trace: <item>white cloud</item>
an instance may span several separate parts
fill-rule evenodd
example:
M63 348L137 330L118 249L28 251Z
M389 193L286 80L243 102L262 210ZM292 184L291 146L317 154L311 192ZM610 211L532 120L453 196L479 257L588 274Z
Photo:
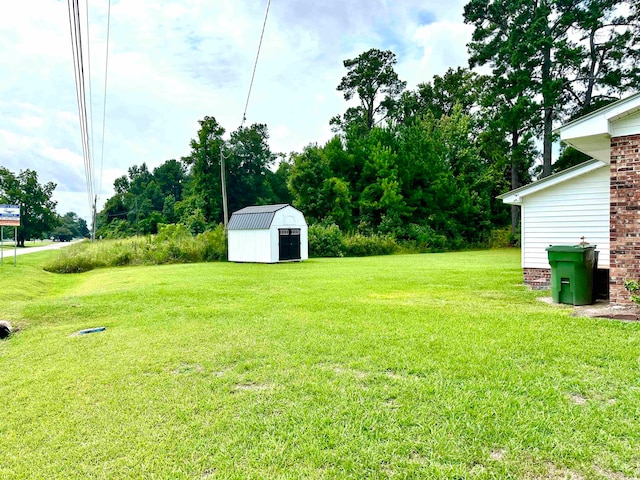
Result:
M435 75L442 75L448 68L463 67L468 67L467 43L471 40L473 30L471 26L446 20L418 27L413 36L414 43L421 48L421 55L418 61L402 62L398 69L409 81L410 85L428 81Z
M242 0L215 3L208 0L112 0L107 101L101 200L112 194L111 183L132 165L146 162L151 169L166 160L188 155L190 139L196 135L199 120L206 115L215 116L228 132L235 130L241 122L266 5L266 1ZM325 143L332 135L328 120L346 109L346 103L335 89L345 72L342 61L370 48L393 49L398 57L398 72L411 88L452 66L466 65L466 45L471 29L462 23L462 2L444 2L433 0L407 0L399 3L386 0L329 0L322 2L307 0L285 0L272 3L247 115L247 123L265 123L270 127L272 151L289 153L312 142ZM14 170L29 168L37 170L41 181L56 181L60 213L72 210L88 218L89 207L84 189L84 175L70 44L67 3L59 0L31 0L7 3L0 18L0 49L3 53L3 75L0 82L0 164ZM98 178L102 146L102 117L108 0L97 0L90 2L91 85L94 134L94 169Z

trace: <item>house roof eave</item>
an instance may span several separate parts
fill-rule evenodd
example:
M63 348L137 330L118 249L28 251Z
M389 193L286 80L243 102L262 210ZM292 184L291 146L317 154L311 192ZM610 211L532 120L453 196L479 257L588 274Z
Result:
M495 198L502 200L504 204L521 205L522 198L532 194L577 177L606 166L606 162L596 159L592 159L552 175L500 195Z

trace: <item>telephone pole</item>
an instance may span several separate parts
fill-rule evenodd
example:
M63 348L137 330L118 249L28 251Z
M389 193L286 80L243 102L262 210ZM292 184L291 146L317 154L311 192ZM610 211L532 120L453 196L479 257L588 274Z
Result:
M96 221L97 215L96 210L97 200L97 196L98 195L94 196L94 200L92 208L92 223L91 242L95 241L96 225Z
M221 173L220 171L221 179L222 200L223 206L223 217L225 231L227 229L228 219L227 193L226 184L226 174L225 157L223 153L223 149L221 145L220 152L220 165Z

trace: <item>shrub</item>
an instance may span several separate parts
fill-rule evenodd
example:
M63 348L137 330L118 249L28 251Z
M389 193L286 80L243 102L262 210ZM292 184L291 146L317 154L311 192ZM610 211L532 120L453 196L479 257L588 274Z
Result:
M511 247L518 246L519 242L519 236L511 233L511 227L507 226L499 229L495 229L491 231L488 244L489 248L506 248Z
M143 265L177 263L187 263L209 261L226 261L227 254L226 233L223 226L219 225L213 230L205 232L193 237L187 227L183 225L165 225L159 224L159 235L121 240L105 240L93 243L85 242L62 250L57 258L45 265L45 270L58 273L79 273L102 267L116 267L132 265Z
M208 231L198 235L196 238L196 243L202 256L200 261L225 261L227 258L227 236L223 225L220 224L213 230Z
M343 238L344 251L346 256L361 256L388 255L399 251L399 246L393 237L382 235L372 235L368 236L360 234L354 234Z
M187 239L192 236L190 230L183 224L158 224L158 233L154 240L157 242L161 242L169 240L174 240L172 241Z
M446 235L438 234L434 229L427 225L409 224L402 231L399 235L399 238L407 244L406 247L420 251L442 251L446 249L448 241Z
M640 292L640 282L633 280L626 280L624 284L625 289L630 292L630 298L635 304L640 304L640 295L637 294Z
M91 245L87 242L81 242L60 251L59 256L44 266L45 271L60 273L80 273L91 270L99 266L105 266L104 264L100 264L91 249Z
M340 257L344 255L344 249L341 232L338 226L334 224L326 226L318 224L309 227L308 232L309 257Z

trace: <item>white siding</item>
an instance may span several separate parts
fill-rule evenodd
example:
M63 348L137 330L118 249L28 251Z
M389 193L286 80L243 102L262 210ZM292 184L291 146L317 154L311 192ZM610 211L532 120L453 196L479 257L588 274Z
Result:
M279 228L299 228L301 232L300 240L301 244L301 260L308 260L308 229L303 213L290 206L287 206L275 212L270 229L242 230L228 230L228 260L232 262L242 262L275 263L279 262Z
M612 137L631 135L635 135L640 133L640 111L636 111L631 114L624 116L616 120L611 122L610 132Z
M251 262L268 263L272 262L272 257L270 249L270 231L266 229L261 230L228 230L228 259L232 262Z
M288 206L281 210L277 211L272 222L271 235L271 242L272 262L279 262L279 228L300 228L301 232L301 247L300 252L301 256L301 260L308 260L308 227L303 214L295 208Z
M609 215L610 211L609 168L607 166L522 198L522 268L549 268L547 253L545 249L550 245L574 245L580 242L580 237L584 236L586 241L597 246L600 268L609 268Z

